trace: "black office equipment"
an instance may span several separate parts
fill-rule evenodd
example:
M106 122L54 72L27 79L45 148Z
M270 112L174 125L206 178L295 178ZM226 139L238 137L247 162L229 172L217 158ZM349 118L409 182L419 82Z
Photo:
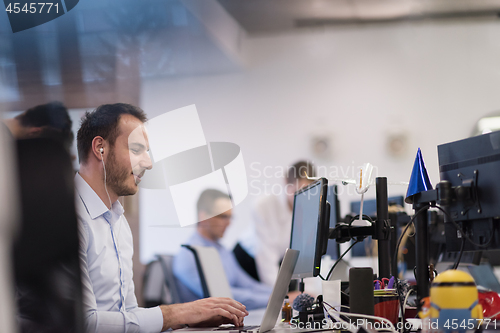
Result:
M372 238L368 238L352 247L351 254L354 257L363 257L369 255L365 249L373 247ZM377 219L377 199L372 199L370 200L364 200L363 205L363 214L368 216L375 220ZM394 205L404 207L404 196L391 196L393 197L388 197L387 201L389 206L393 206ZM350 210L352 215L354 216L360 213L361 201L354 201L350 203ZM397 240L397 237L391 237L391 254L395 248ZM391 224L396 228L397 216L391 216Z
M329 185L327 191L327 201L330 205L329 228L335 228L339 220L340 222L340 205L337 194L337 185ZM328 239L327 250L326 254L330 256L333 260L334 259L338 258L339 252L339 244L333 239Z
M374 298L373 275L373 268L360 268L354 267L349 270L349 278L350 294L349 296L350 308L349 312L354 313L370 315L374 315Z
M321 256L325 254L328 239L329 219L329 205L327 205L327 192L328 182L326 178L322 178L308 186L300 190L295 193L291 235L290 248L296 250L300 251L296 266L293 274L293 278L301 278L317 276L320 272Z
M438 146L440 177L442 182L449 182L445 189L450 189L450 200L441 204L455 221L459 223L465 233L476 243L482 246L473 245L470 241L465 243L464 251L477 251L489 249L500 249L499 225L500 219L500 132L494 132ZM447 251L460 251L461 241L452 223L445 223Z
M391 236L394 232L394 227L389 219L388 208L387 178L383 177L376 177L376 184L377 220L373 222L370 226L352 226L351 223L339 223L335 228L331 228L329 232L329 238L334 239L338 242L346 242L355 239L359 241L369 236L378 240L378 250L379 266L378 268L379 276L388 278L392 275L390 270L395 270L391 266Z
M438 152L441 182L433 189L424 190L406 198L407 203L412 203L417 214L415 218L416 234L416 261L417 297L420 301L429 295L428 246L428 222L427 209L432 206L441 209L445 212L445 230L447 251L459 251L463 243L465 251L477 251L500 248L500 131L490 133L445 144L438 146Z

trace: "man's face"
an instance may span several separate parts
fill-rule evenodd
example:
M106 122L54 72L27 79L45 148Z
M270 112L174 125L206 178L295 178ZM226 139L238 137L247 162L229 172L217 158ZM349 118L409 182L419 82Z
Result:
M220 198L215 201L214 206L214 211L219 212L221 211L222 213L216 216L203 220L203 212L200 212L200 222L199 226L204 229L205 233L214 241L216 241L222 238L224 234L226 229L229 225L231 221L232 215L231 203L230 199L226 198Z
M114 146L110 148L108 158L106 162L107 180L107 186L118 196L132 195L137 192L139 183L146 170L152 169L152 163L148 153L149 145L143 123L138 119L133 116L125 114L120 117L119 126L119 134L115 142Z

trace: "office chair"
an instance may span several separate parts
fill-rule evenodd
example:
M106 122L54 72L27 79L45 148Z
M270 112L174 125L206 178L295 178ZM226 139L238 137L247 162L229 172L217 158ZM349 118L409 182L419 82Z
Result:
M170 255L156 255L156 259L148 264L143 279L143 298L146 307L152 307L163 304L174 304L182 302L178 289L178 282L173 273L172 265L174 256Z
M246 251L242 245L238 242L233 249L233 252L238 263L243 269L248 274L257 281L261 282L260 281L256 265L255 259Z
M21 228L19 236L15 241L13 254L14 270L18 299L18 315L21 332L83 332L83 312L79 257L79 246L78 229L74 201L74 173L69 154L59 143L49 139L29 139L17 141L17 150L22 218Z

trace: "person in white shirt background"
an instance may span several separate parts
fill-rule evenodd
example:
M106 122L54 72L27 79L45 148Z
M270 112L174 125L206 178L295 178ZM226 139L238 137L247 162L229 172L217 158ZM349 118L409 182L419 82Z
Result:
M81 170L75 175L76 199L76 206L80 232L80 257L82 270L83 298L87 330L93 332L158 332L171 328L177 328L183 325L196 326L216 326L222 323L232 323L240 327L243 323L243 319L248 313L242 304L227 298L209 298L181 304L165 305L147 309L138 307L132 277L132 265L133 243L131 231L118 198L122 196L136 194L142 175L153 166L148 153L149 147L147 137L143 124L146 120L146 116L140 108L131 105L118 103L98 106L94 111L85 113L77 137L77 144Z
M293 208L294 194L296 191L312 183L312 180L307 179L307 176L312 177L316 177L316 170L313 164L307 161L299 161L288 168L283 190L281 195L268 195L259 199L255 205L252 223L250 232L245 234L239 241L240 246L252 257L254 258L259 280L266 285L273 286L279 271L279 266L286 249L290 246L290 240Z

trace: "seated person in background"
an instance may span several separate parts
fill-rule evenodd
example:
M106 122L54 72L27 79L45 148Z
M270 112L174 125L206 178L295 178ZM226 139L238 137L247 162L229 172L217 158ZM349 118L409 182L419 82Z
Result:
M290 239L293 209L294 193L298 190L312 183L307 177L316 177L316 171L314 166L311 162L303 161L299 161L293 165L288 169L282 193L281 195L276 195L272 194L259 199L254 207L253 224L249 226L248 232L244 232L234 251L241 265L245 267L240 257L248 262L248 256L254 257L259 281L267 285L273 286L278 274L280 264L286 249L290 246Z
M72 122L70 118L66 107L60 102L51 102L46 104L36 106L29 109L13 118L2 120L4 124L9 130L15 139L44 138L51 138L61 143L68 152L70 151L74 137L72 130Z
M207 246L215 247L218 251L229 283L231 287L231 291L235 300L240 302L249 309L263 308L267 306L268 299L272 290L271 287L259 283L250 277L238 264L233 254L222 246L219 241L223 236L226 229L230 223L231 217L231 202L229 197L225 193L213 189L209 189L202 192L197 203L198 222L196 231L188 240L186 244L190 245ZM191 251L185 248L181 248L180 252L174 257L173 268L174 274L182 284L180 292L182 298L186 293L182 287L186 287L199 298L203 297L202 287L194 256ZM215 211L224 213L208 218Z

